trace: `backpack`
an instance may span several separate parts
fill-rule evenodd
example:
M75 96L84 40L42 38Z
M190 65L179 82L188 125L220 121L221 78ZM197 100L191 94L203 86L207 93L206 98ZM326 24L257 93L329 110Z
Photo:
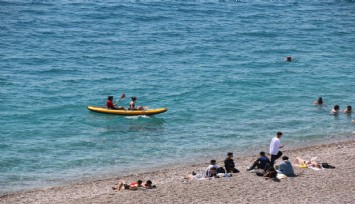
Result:
M217 173L226 173L225 169L223 167L219 167L218 169L217 167Z

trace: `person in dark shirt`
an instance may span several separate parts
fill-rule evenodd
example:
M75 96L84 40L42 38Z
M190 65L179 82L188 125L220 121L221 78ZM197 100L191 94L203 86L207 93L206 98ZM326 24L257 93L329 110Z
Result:
M261 153L260 151L260 157L255 161L251 167L246 170L249 171L250 171L256 168L257 166L260 169L264 169L266 171L270 165L270 161L268 157L264 154L266 153L262 151Z
M227 157L224 161L225 169L226 169L226 173L238 173L239 171L239 170L235 168L235 164L233 158L233 154L234 153L230 152L228 154L227 152Z

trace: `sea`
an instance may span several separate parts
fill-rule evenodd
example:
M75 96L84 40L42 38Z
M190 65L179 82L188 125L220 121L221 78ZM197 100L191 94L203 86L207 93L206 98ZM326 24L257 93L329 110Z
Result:
M355 115L341 112L349 105L355 108L355 1L347 0L111 0L0 0L0 195L73 183L116 177L159 169L202 162L208 163L210 159L224 160L227 152L234 152L237 168L245 168L238 165L238 157L245 155L256 155L262 150L267 152L270 141L278 131L283 132L282 142L285 146L284 152L291 148L355 138ZM137 96L137 105L146 106L150 109L164 107L168 108L167 112L152 116L121 116L96 113L86 110L88 105L105 106L107 97L113 95L115 102L124 92L126 96L118 104L127 107L132 96ZM339 105L341 113L335 115L329 114L334 105ZM325 101L323 106L311 105L319 96ZM293 57L291 62L284 61L287 56Z

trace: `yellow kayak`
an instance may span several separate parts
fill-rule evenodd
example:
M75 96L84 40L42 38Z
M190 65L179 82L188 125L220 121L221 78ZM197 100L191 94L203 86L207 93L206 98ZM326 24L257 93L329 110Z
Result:
M146 115L153 115L163 113L167 111L169 109L165 108L150 109L144 110L116 110L108 109L105 107L91 106L87 106L87 109L91 111L96 112L108 114L123 115L127 116Z

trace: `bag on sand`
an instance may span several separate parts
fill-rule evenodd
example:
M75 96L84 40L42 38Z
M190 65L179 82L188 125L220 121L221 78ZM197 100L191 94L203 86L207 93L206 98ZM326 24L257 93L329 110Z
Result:
M327 168L334 169L335 167L331 165L330 165L327 163L321 163L321 165L323 168Z
M223 167L219 167L218 169L217 167L217 173L226 173L224 168Z

